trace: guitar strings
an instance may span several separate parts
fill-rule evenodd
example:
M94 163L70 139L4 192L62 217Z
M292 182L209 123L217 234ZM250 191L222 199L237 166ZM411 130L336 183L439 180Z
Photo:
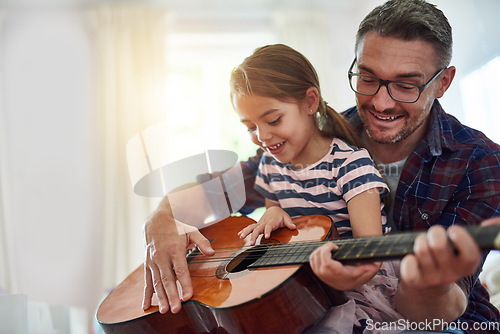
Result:
M231 258L235 258L243 254L247 251L251 251L244 258L248 260L253 260L261 257L269 251L272 251L272 258L276 260L292 256L301 256L312 253L318 247L327 242L333 242L340 248L344 247L351 248L358 246L366 247L373 244L378 246L384 242L389 242L395 245L394 241L413 241L417 233L409 233L405 234L398 234L365 238L354 238L319 241L303 241L284 244L263 244L250 246L236 247L227 247L215 248L216 252L216 256L206 257L201 257L197 256L191 259L190 263L204 263L224 261ZM292 255L284 252L293 251ZM406 253L409 250L405 249ZM354 249L358 251L361 249Z
M394 249L398 249L402 241L404 248L392 253L398 255L403 255L411 252L414 241L419 232L401 233L372 237L337 239L311 242L307 241L302 241L283 244L263 244L250 246L236 247L229 247L215 248L216 252L216 256L207 257L200 253L193 254L189 260L190 263L203 263L224 261L231 258L243 257L247 260L253 260L264 256L267 251L272 250L272 259L278 259L290 256L300 256L308 253L312 253L316 248L327 242L333 242L339 247L337 251L341 251L343 248L351 248L355 250L351 253L360 252L364 250L356 247L366 247L373 244L377 247L383 245L387 242L389 246L382 255L389 255ZM481 229L469 227L469 233L476 231L475 235L479 233L478 231L485 230L484 226ZM293 247L293 254L279 252L281 251L289 251ZM495 236L498 232L500 226L496 226L494 232ZM251 251L244 256L247 250ZM303 249L296 250L301 246ZM348 249L347 254L352 250ZM191 256L187 255L188 259Z
M233 258L235 258L249 250L251 252L244 258L252 260L260 258L265 253L271 250L273 253L273 258L277 258L289 256L289 254L280 253L280 251L288 251L292 249L302 248L303 255L305 251L313 252L308 249L304 249L307 247L314 247L314 250L328 241L315 241L313 242L294 242L286 244L268 244L238 247L223 247L214 249L216 252L214 256L205 256L199 252L195 255L202 255L193 258L190 262L191 264L198 263L203 263L218 262ZM300 255L300 252L293 253Z

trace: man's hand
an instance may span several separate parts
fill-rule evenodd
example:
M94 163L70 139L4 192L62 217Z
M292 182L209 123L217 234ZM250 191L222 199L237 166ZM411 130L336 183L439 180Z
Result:
M468 302L468 296L456 282L463 277L473 275L481 261L481 251L471 236L461 226L452 226L446 230L441 226L437 225L417 237L414 244L414 254L405 256L401 262L401 281L396 296L396 310L411 321L422 321L428 319L442 319L446 321L452 321L459 317L466 309Z
M181 299L185 301L191 299L193 292L192 285L186 259L186 249L191 245L196 245L203 254L209 256L215 254L208 240L194 227L175 221L170 210L162 210L158 209L147 221L144 226L145 254L145 283L143 303L143 309L148 309L151 305L151 299L155 291L159 300L160 313L166 313L170 308L173 314L179 312L181 308Z

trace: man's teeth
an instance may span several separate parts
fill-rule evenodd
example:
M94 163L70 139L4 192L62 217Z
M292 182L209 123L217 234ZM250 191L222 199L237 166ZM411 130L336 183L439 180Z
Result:
M273 146L268 146L269 149L274 150L275 150L282 146L283 143L278 143L280 144L277 144Z
M402 116L394 116L388 117L384 117L377 115L375 115L376 118L382 120L387 121L391 121L396 119Z

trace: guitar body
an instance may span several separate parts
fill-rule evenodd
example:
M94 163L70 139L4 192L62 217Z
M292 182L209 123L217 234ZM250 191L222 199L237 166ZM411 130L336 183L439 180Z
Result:
M206 257L195 250L188 258L194 294L189 301L183 302L181 311L176 314L168 313L160 315L157 304L144 312L141 308L144 284L144 270L142 265L138 268L109 294L99 307L96 318L106 333L299 333L305 330L321 318L331 306L344 302L343 295L324 285L313 274L308 264L275 266L255 269L246 266L254 261L255 251L259 246L248 247L248 238L241 240L236 233L255 221L245 217L231 217L202 229L202 234L212 241L212 247L217 251L213 257ZM264 240L263 243L284 244L299 242L325 240L332 237L338 237L330 219L324 216L307 216L294 219L297 229L293 231L283 228L273 232L270 239Z

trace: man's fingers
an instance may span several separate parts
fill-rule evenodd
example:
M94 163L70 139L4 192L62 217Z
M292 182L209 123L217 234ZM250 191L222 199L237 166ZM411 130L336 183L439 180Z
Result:
M144 265L145 282L142 307L145 311L151 307L151 301L154 291L154 289L150 270L146 262Z
M489 219L488 219L482 222L481 225L484 226L492 225L496 225L500 224L500 217L494 217Z
M179 294L179 290L177 286L177 281L174 275L168 274L162 271L161 277L161 281L166 293L166 297L172 313L176 313L180 311L181 307L181 300ZM161 308L160 306L160 312L163 313ZM167 307L164 312L168 311ZM159 297L160 301L162 299ZM157 293L158 295L158 290Z
M175 278L180 284L175 286L175 296L179 296L179 292L182 296L183 301L189 300L192 297L193 291L189 269L184 255L180 256L172 257L174 274L175 274ZM197 230L193 230L187 234L187 240L186 244L195 244L203 255L209 256L213 255L215 252L211 246L210 241L206 238ZM171 304L172 313L176 313L178 309ZM166 292L170 297L170 287ZM178 301L177 299L173 299L174 303ZM179 303L179 309L180 307L180 301Z
M457 274L460 276L464 276L471 275L477 268L480 263L481 257L481 251L476 243L466 230L457 226L453 226L448 229L448 234L450 239L455 246L458 253L457 265Z
M404 257L401 261L400 268L401 276L402 280L411 285L416 286L421 280L419 268L417 259L415 255L409 254Z
M191 243L195 244L198 248L204 255L209 256L213 255L215 252L213 248L211 246L210 241L206 238L197 230L196 231L190 232L188 236L189 238L189 242L187 243L191 244Z
M175 296L180 298L184 301L188 300L193 296L193 291L191 279L190 275L189 270L186 263L182 263L179 265L174 264L174 268L176 279L175 292ZM174 308L171 303L172 312L175 313ZM179 309L180 307L180 299L179 301ZM176 301L177 303L177 298Z
M427 238L429 250L428 250L433 262L433 267L429 267L432 269L426 277L430 284L442 284L443 282L450 283L454 282L456 278L453 274L453 262L456 260L454 250L445 229L440 226L434 226L429 229Z
M165 288L166 283L165 276L160 274L160 270L156 267L151 268L153 286L159 301L159 305L160 313L165 313L168 311L170 303L169 302L170 299L168 297Z
M446 230L440 226L433 226L427 232L420 235L415 239L414 250L414 254L406 256L401 263L401 273L402 279L413 286L430 287L447 284L454 282L461 277L471 275L476 269L480 261L481 255L480 250L466 230L458 226L452 226Z

